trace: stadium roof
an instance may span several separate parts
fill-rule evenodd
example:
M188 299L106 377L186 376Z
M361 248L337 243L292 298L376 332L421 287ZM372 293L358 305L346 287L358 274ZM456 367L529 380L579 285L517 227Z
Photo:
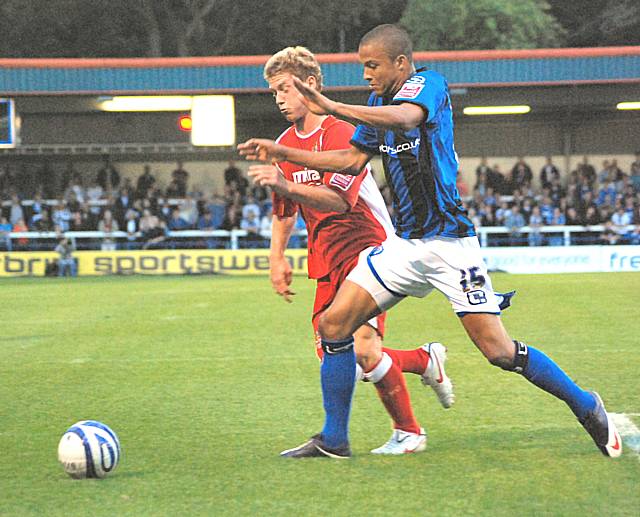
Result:
M93 95L122 93L137 94L252 92L264 92L266 88L261 69L269 56L222 56L216 57L167 58L41 59L0 59L0 95L10 96L31 95ZM413 55L417 66L425 66L443 73L454 87L532 86L640 82L640 46L574 49L503 50L477 51L417 52ZM326 88L333 90L360 90L366 87L362 78L362 68L355 54L318 54L318 59L322 63Z

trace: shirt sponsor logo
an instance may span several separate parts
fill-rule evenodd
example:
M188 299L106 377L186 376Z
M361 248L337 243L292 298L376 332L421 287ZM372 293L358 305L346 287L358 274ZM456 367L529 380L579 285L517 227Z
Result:
M420 143L420 138L416 138L414 141L410 142L403 143L393 147L383 144L379 145L379 151L382 153L386 153L390 155L395 155L403 151L410 151L418 147Z
M394 99L415 99L420 93L423 90L424 86L423 84L418 84L412 83L409 81L404 84L404 85L399 92L395 95Z
M318 171L314 170L308 170L304 170L295 172L292 173L293 181L296 183L316 183L321 182L321 175Z
M339 174L333 174L329 182L329 185L334 186L346 192L353 183L355 179L355 176Z

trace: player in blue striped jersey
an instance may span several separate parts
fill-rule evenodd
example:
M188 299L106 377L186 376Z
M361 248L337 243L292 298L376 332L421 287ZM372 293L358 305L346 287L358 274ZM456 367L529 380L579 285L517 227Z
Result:
M381 154L388 185L391 189L396 220L397 237L391 237L380 246L365 250L319 322L319 331L324 349L336 356L353 352L353 331L373 316L392 307L407 296L424 297L436 288L447 297L470 338L492 365L521 374L530 382L567 403L603 454L616 458L622 451L621 439L598 394L583 390L545 354L534 348L510 338L500 319L500 312L472 224L462 204L455 185L458 167L453 137L453 117L447 81L435 71L416 70L413 63L411 42L406 32L395 25L380 25L361 38L359 58L364 67L364 77L372 91L367 107L336 102L294 78L293 83L311 112L332 115L359 123L349 149L315 153L279 146L268 140L251 139L238 147L248 159L290 161L316 170L339 171L345 174L358 174L373 155ZM332 445L332 437L326 424L322 439Z

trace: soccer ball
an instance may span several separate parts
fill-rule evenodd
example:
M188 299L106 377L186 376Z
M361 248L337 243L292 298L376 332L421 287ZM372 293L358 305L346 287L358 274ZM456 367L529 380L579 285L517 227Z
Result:
M65 431L58 445L58 459L63 466L65 472L75 479L90 478L102 478L114 470L118 464L121 456L120 443L116 434L106 425L100 422L92 420L84 420L76 423Z

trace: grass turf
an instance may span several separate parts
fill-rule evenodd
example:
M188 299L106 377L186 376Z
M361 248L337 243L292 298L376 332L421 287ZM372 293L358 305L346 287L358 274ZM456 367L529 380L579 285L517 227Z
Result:
M441 515L635 515L640 505L640 460L628 450L617 462L603 458L565 405L533 387L518 376L492 368L471 345L445 299L436 293L425 300L407 300L389 314L386 345L405 349L436 339L449 345L448 371L457 388L457 404L445 412L414 375L407 378L417 416L430 434L426 453L398 458L372 456L367 452L387 440L390 424L372 386L361 384L356 389L350 434L355 457L349 461L279 459L278 451L298 444L321 428L323 414L309 318L314 283L295 278L296 301L289 306L274 296L266 278L190 277L114 277L106 278L1 280L3 324L0 340L0 516L47 515L396 515L437 513ZM598 389L611 412L640 413L638 319L634 300L639 277L633 273L542 276L493 275L497 290L519 289L513 307L503 315L510 334L544 350L585 387ZM119 435L123 449L123 463L105 480L74 481L66 476L56 460L57 443L64 430L76 420L92 418L108 423Z

